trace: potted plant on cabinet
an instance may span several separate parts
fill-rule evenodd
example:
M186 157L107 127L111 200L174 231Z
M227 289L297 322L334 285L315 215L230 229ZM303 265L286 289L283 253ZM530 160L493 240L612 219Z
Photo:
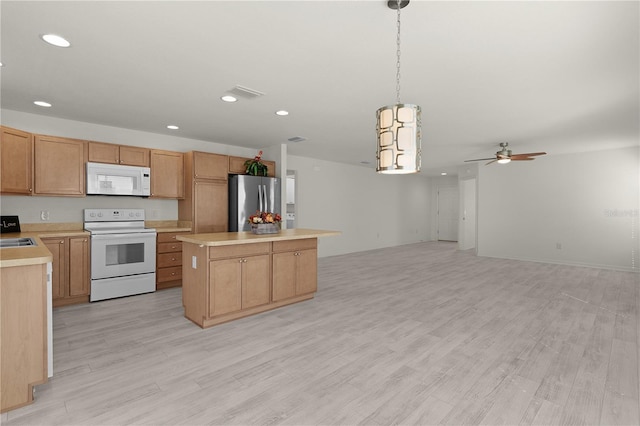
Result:
M244 165L246 168L246 174L256 176L267 176L268 172L268 166L261 161L261 157L264 151L260 150L257 156L252 159L245 161Z

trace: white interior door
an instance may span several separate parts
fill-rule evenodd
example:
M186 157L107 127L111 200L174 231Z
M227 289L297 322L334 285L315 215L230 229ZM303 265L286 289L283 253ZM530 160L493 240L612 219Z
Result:
M457 187L444 187L438 189L438 241L458 241L458 223L459 201L459 192Z
M463 211L462 218L462 237L460 243L460 250L466 250L476 248L476 228L477 224L476 205L476 179L469 179L462 181L462 207Z

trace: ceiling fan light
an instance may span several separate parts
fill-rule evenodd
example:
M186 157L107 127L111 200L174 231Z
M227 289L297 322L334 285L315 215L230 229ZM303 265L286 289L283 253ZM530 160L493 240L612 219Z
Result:
M506 164L510 162L512 160L509 158L501 158L496 161L500 164Z

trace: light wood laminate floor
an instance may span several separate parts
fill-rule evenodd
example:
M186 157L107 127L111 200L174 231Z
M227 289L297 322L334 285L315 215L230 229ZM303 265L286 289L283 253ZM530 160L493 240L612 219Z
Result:
M183 318L180 289L54 310L54 378L37 388L35 404L2 415L3 424L111 424L358 424L375 425L402 424L640 424L638 384L638 274L597 269L476 257L472 253L456 251L456 244L431 242L319 259L319 290L314 300L203 330Z

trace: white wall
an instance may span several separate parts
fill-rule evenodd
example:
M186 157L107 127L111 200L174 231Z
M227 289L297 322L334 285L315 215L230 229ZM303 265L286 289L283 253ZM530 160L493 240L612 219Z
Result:
M379 175L367 168L286 155L286 144L264 148L264 158L277 161L279 177L285 178L287 169L296 170L297 198L296 202L298 227L338 230L342 232L342 236L322 238L319 243L319 256L326 256L430 240L431 231L430 206L431 187L430 180L423 176L401 176ZM61 119L7 110L1 110L0 121L3 125L35 133L185 152L192 150L251 157L257 154L255 150L227 145ZM92 196L83 197L1 196L0 209L3 215L19 215L22 223L41 223L40 213L43 209L49 211L51 223L82 222L82 209L87 208L129 207L145 209L148 220L177 220L177 201L122 197Z
M412 243L431 239L430 205L431 183L429 179L421 175L410 175L398 176L377 174L372 169L294 156L288 156L288 169L296 171L296 218L298 227L334 230L342 232L342 236L321 238L319 242L319 255L324 256L341 254Z
M478 254L484 256L592 266L624 270L639 270L638 232L640 148L632 148L541 157L531 162L521 162L504 165L495 164L479 168L478 197Z
M255 150L216 143L132 130L43 116L3 109L0 115L0 120L3 125L34 133L96 141L184 152L194 150L241 156L252 157L257 154ZM178 219L177 200L156 200L133 197L90 196L78 198L73 197L17 196L1 196L0 209L3 215L19 215L21 223L44 223L40 218L40 212L44 210L49 211L50 216L49 223L83 222L82 209L87 208L144 208L147 220L174 220ZM270 157L265 153L264 159L280 161L280 158Z
M430 208L429 213L430 221L429 240L438 241L438 190L442 188L458 188L458 176L438 176L429 179L432 183L432 191L430 191Z

